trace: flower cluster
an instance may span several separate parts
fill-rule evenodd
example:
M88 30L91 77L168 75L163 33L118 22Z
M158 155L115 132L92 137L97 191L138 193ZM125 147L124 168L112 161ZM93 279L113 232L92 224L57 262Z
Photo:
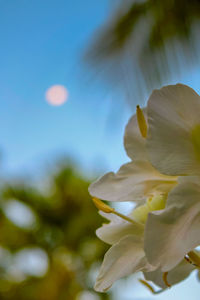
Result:
M159 287L161 291L183 280L194 270L200 268L200 255L196 249L200 244L200 114L200 97L193 89L181 84L164 87L153 92L148 101L146 108L142 109L137 105L137 113L130 120L125 130L124 145L131 162L123 165L117 173L110 172L89 186L89 191L102 216L110 221L97 230L97 236L111 246L104 258L95 286L96 291L105 292L117 279L139 271L143 272L145 279L141 281L153 291L148 281L151 281ZM131 201L135 203L135 207L128 216L124 216L106 204L101 200L114 201Z

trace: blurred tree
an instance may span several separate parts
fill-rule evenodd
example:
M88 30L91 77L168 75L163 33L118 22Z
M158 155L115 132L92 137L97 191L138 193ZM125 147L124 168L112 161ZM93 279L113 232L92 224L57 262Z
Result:
M129 0L125 1L117 1L118 4L117 9L114 9L110 19L95 37L93 42L87 54L87 60L96 67L100 65L102 77L113 84L115 88L121 86L133 97L138 101L143 101L146 92L150 92L153 88L158 88L161 84L166 83L170 79L175 79L184 71L188 71L188 68L197 65L197 60L199 57L199 38L200 12L200 0Z
M55 174L49 175L49 182L45 190L45 192L36 187L32 187L26 183L10 184L4 185L1 192L0 213L0 299L41 300L70 300L81 299L81 292L85 291L89 291L95 295L96 299L110 299L110 294L95 294L93 291L93 280L95 269L98 265L108 247L95 237L95 229L101 225L102 219L98 214L87 191L89 182L81 177L75 170L73 166L67 165L61 165Z

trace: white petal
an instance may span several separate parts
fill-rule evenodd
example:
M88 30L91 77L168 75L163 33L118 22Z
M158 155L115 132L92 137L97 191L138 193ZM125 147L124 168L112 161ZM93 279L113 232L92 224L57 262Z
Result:
M108 221L112 221L113 223L118 222L120 222L118 221L122 219L121 218L111 213L106 213L102 211L97 212L104 218L108 220Z
M182 260L177 266L170 271L169 271L167 276L167 280L170 285L173 285L178 283L182 281L188 277L193 270L195 270L195 267L186 261L184 260ZM164 289L167 288L166 285L163 280L163 272L159 269L151 272L144 272L145 279L151 281L158 286Z
M134 162L128 163L122 166L117 173L110 172L106 174L98 180L90 185L89 190L90 194L95 197L99 198L103 200L114 201L141 201L154 191L159 190L160 192L164 191L168 191L176 182L176 177L166 176L161 174L156 170L152 166L148 161L136 161Z
M152 94L148 102L148 125L149 127L147 143L150 158L153 165L162 173L170 175L182 175L187 174L191 175L196 174L200 174L200 160L197 160L194 145L191 139L191 132L196 126L200 124L200 97L195 92L195 91L184 85L178 84L176 85L167 86L159 90L155 90Z
M106 243L111 244L111 245L118 242L119 240L125 236L132 234L140 236L144 236L143 235L144 230L141 227L124 220L123 220L119 217L112 214L108 214L103 213L103 216L109 219L111 215L112 215L112 219L110 223L106 224L103 224L103 226L97 229L96 233L99 238Z
M150 213L148 217L145 229L145 252L149 262L154 265L161 268L164 272L170 270L180 262L186 254L200 244L200 237L199 233L200 229L200 178L186 177L171 191L168 197L167 204L165 210Z
M135 115L133 116L132 116L127 125L125 131L124 141L124 145L127 155L133 160L148 160L148 156L146 146L146 139L142 137L139 128L137 121L137 116ZM147 119L146 113L146 109L143 109L143 112L146 119Z
M143 241L141 237L130 235L126 236L117 243L110 248L106 254L97 279L95 286L95 290L100 292L104 292L111 287L114 282L120 278L141 270L147 270L152 268L149 266L144 255L143 245Z

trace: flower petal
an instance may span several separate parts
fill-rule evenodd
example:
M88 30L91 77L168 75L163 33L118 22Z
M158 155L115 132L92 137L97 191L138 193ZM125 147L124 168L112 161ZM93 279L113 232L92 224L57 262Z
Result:
M159 90L155 90L150 97L148 104L148 123L149 127L147 145L149 152L149 156L153 165L162 173L170 175L186 175L184 174L195 175L200 174L200 161L197 157L194 143L192 141L192 133L195 128L200 125L200 97L193 89L181 84L166 86ZM198 143L198 150L200 151L200 147ZM198 156L200 157L200 152Z
M145 251L148 261L155 266L160 267L163 272L168 271L175 267L183 258L186 254L200 244L200 237L199 233L200 223L200 177L187 177L181 179L179 184L171 191L168 197L166 208L164 210L150 213L148 217L145 229Z
M90 194L95 197L99 198L103 200L114 201L140 201L145 199L152 191L159 190L159 192L164 192L169 190L176 182L176 177L174 177L163 175L153 168L151 164L147 161L136 161L125 164L121 167L117 173L110 172L106 174L98 180L90 185L89 190Z
M103 226L97 229L96 234L100 239L106 243L111 244L111 245L118 242L119 240L125 236L132 234L140 236L142 236L144 231L141 227L124 220L123 220L119 217L115 215L113 215L111 222L107 224L103 224ZM110 214L103 213L101 215L110 220Z
M125 132L124 141L124 145L127 155L133 160L148 160L148 156L146 146L146 139L141 135L137 120L137 116L135 115L130 118L130 119L126 127ZM146 113L146 109L142 109L143 113L146 119L147 119Z
M195 270L195 267L186 261L184 260L182 260L177 266L170 271L169 271L167 276L167 280L170 285L173 285L178 283L182 281L188 277L193 270ZM158 286L164 289L167 288L167 287L163 280L163 272L159 269L151 272L144 272L144 276L146 280L150 280L151 281Z
M147 262L144 254L143 245L143 241L141 237L136 236L132 235L128 235L123 238L117 243L112 246L105 255L95 286L95 290L100 292L104 292L110 288L114 282L120 278L128 275L134 272L137 272L141 270L151 270L152 268Z

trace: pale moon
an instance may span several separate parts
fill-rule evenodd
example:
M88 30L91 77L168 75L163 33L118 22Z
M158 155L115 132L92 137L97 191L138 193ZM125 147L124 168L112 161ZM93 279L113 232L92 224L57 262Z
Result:
M49 104L55 106L59 106L63 104L67 101L68 97L68 92L66 88L64 86L60 85L52 85L46 92L46 99Z

